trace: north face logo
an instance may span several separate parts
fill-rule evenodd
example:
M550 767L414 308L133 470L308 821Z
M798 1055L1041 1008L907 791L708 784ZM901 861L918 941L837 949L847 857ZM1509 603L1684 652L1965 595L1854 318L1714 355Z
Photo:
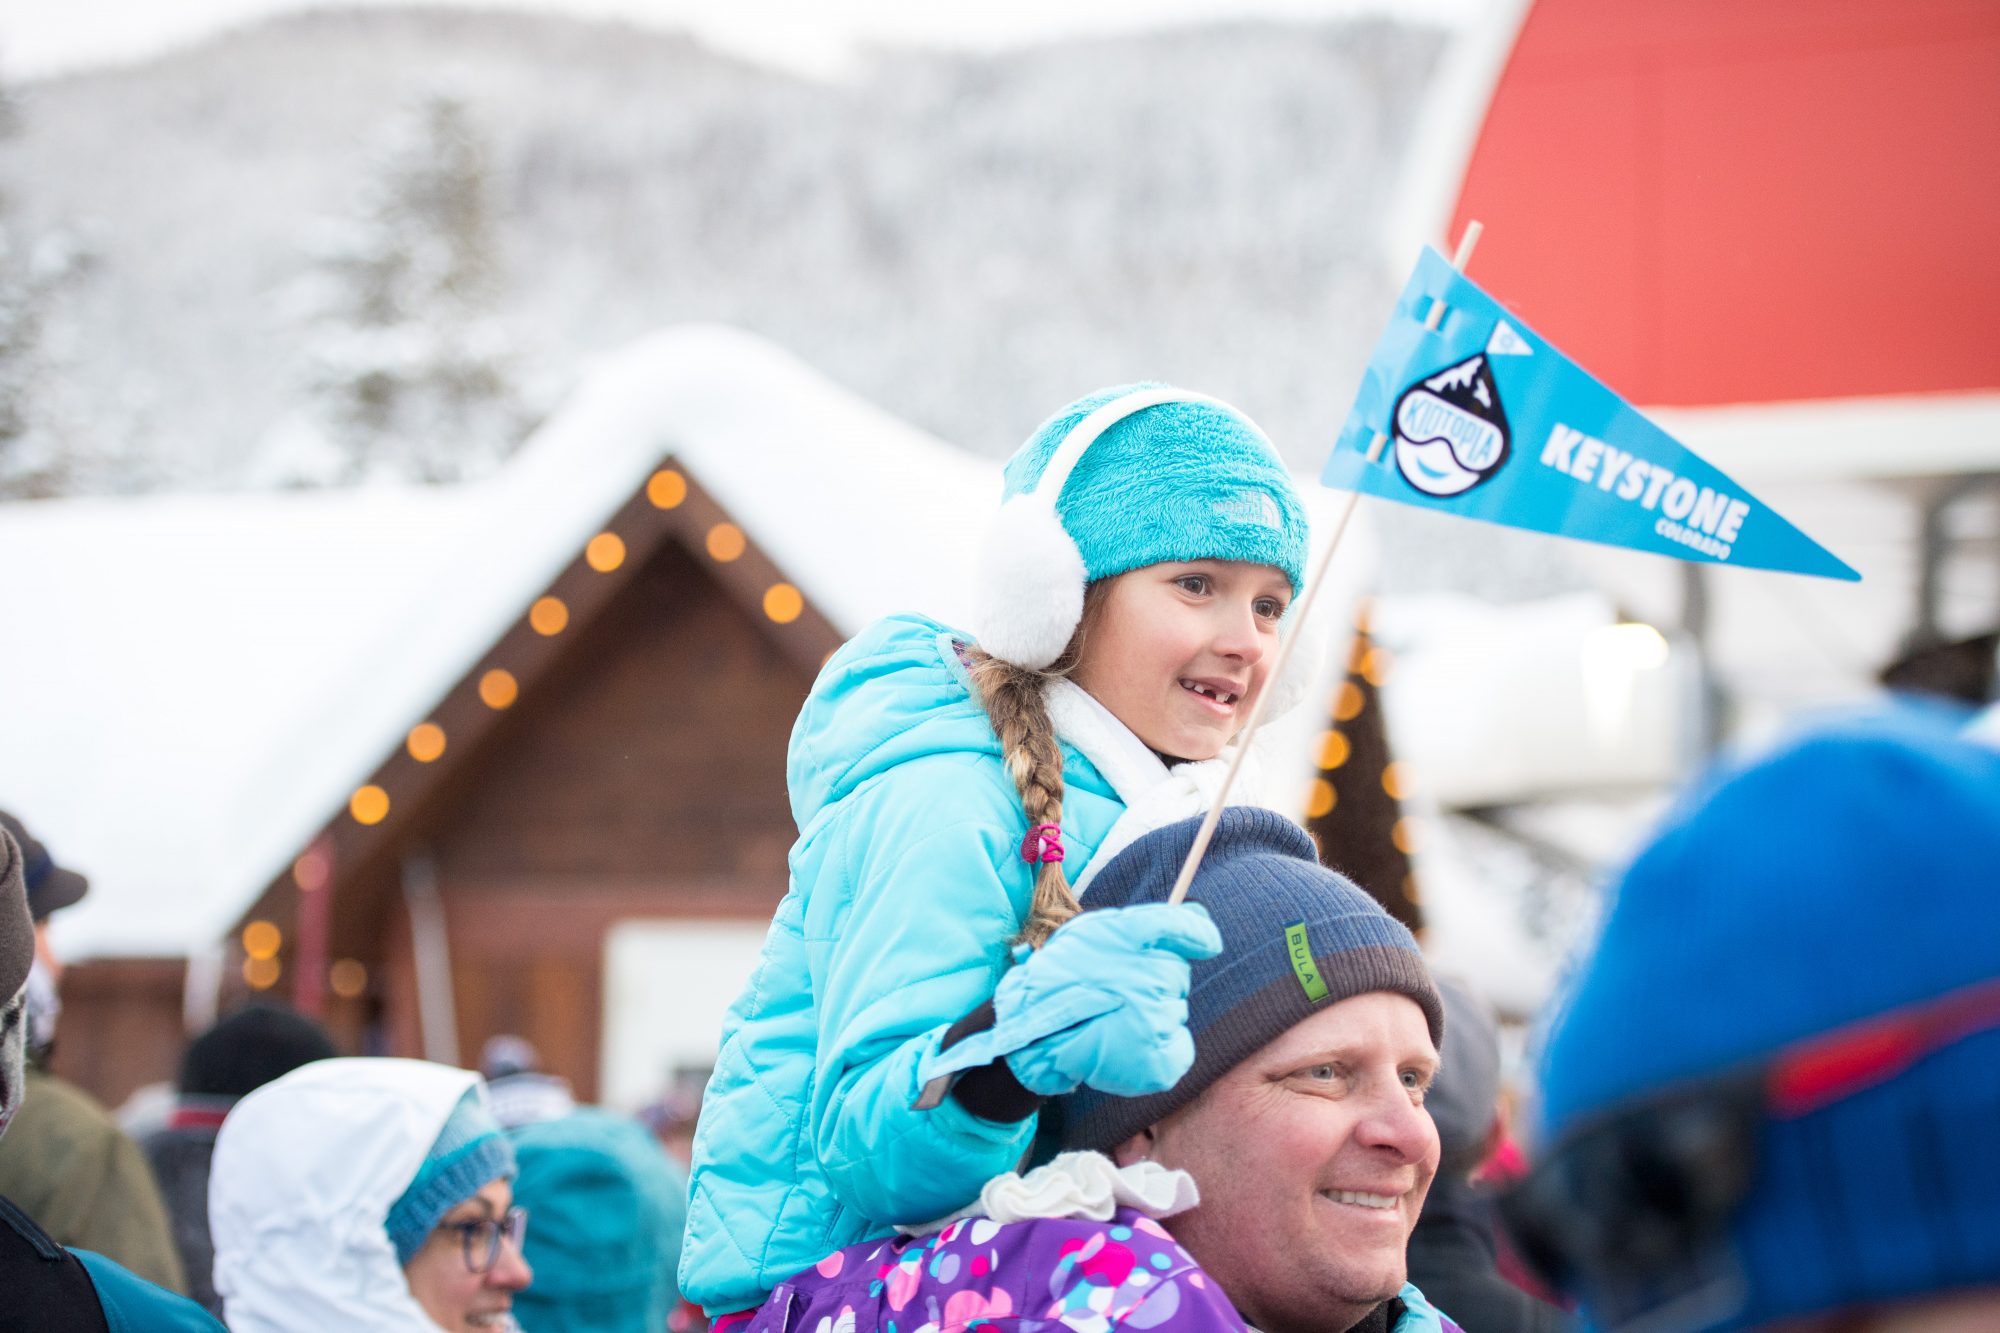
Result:
M1276 530L1283 528L1283 516L1275 500L1268 493L1258 491L1245 493L1217 503L1216 512L1221 519L1238 524L1264 527Z

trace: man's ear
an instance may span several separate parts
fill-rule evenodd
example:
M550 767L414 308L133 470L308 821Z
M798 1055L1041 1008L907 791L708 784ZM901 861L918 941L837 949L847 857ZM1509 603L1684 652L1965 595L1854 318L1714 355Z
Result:
M1141 1130L1114 1148L1109 1155L1120 1168L1151 1158L1157 1140L1154 1128L1150 1126Z

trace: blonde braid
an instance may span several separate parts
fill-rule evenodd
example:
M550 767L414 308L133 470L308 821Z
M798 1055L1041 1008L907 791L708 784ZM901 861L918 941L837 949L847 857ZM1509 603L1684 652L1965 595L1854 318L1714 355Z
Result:
M1084 640L1110 581L1102 580L1088 586L1078 629L1059 659L1044 673L992 657L976 647L968 648L969 672L1002 747L1003 762L1019 793L1029 829L1044 823L1061 825L1064 788L1062 751L1045 701L1049 681L1068 675L1080 657ZM1061 862L1039 863L1030 910L1016 941L1038 949L1055 929L1082 911Z
M971 674L1002 747L1003 762L1020 795L1029 826L1061 823L1064 788L1062 754L1046 705L1047 678L1041 673L974 651ZM1038 949L1052 931L1081 910L1060 862L1039 863L1030 911L1017 940Z

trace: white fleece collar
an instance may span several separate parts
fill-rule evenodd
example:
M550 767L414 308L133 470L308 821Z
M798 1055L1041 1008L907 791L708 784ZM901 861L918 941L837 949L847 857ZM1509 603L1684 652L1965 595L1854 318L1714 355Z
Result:
M1080 898L1098 870L1144 834L1206 812L1220 787L1235 749L1227 748L1217 758L1169 766L1102 703L1069 679L1050 680L1044 700L1058 738L1087 758L1104 777L1125 809L1071 885ZM1265 798L1259 751L1254 745L1231 793L1231 804L1275 807ZM959 637L945 630L937 636L942 660L975 699L977 695L959 652Z
M1045 695L1047 709L1058 737L1083 754L1110 783L1122 803L1129 806L1169 775L1171 770L1138 736L1089 692L1067 679L1051 680Z

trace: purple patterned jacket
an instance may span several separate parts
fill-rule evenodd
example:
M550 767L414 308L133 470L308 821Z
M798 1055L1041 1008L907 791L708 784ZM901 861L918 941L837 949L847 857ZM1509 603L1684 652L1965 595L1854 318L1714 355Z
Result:
M931 1235L865 1242L837 1251L778 1287L758 1310L717 1323L729 1333L1061 1333L1107 1333L1118 1328L1163 1333L1245 1333L1246 1325L1227 1297L1158 1222L1122 1207L1108 1223L1082 1219L1043 1219L1003 1224L980 1218L962 1219ZM1435 1312L1414 1287L1404 1286L1395 1333L1462 1333L1454 1323Z

